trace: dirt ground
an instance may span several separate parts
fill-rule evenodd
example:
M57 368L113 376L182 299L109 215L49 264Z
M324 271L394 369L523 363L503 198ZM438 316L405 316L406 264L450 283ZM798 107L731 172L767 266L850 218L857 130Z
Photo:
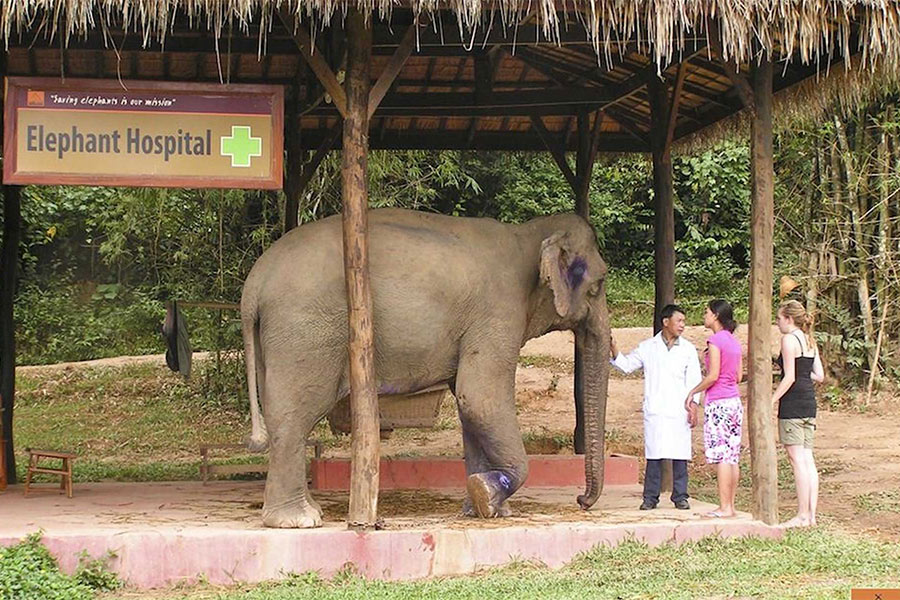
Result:
M846 529L900 540L900 400L882 393L863 411L833 411L819 406L815 453L821 475L819 508L820 522ZM516 379L519 421L527 442L537 451L550 451L566 443L559 452L572 452L567 444L574 426L573 384L573 336L567 332L556 332L531 341L524 347ZM614 372L610 380L607 414L607 451L643 455L643 438L641 404L643 381L639 373L626 377ZM457 423L445 422L455 418L450 407L441 409L445 427L439 431L398 430L384 445L384 453L393 455L462 453ZM712 470L703 463L702 425L694 430L694 462L691 473L693 495L709 500L715 498L715 482ZM785 452L779 448L779 479L783 481L779 502L783 519L790 517L796 506L792 477ZM626 353L651 334L649 328L624 328L613 331L620 349ZM684 336L701 349L710 333L702 327L688 327ZM743 489L739 497L739 509L749 510L749 489ZM749 445L745 427L744 471L749 471ZM737 332L746 353L747 329L743 325ZM773 332L773 355L781 337ZM745 473L745 488L749 487L749 473ZM746 389L743 385L742 394L746 400Z
M882 392L863 410L829 410L820 402L815 452L821 475L820 522L847 530L900 540L900 398ZM571 452L571 433L574 427L573 382L573 361L574 342L571 333L557 332L532 341L524 347L516 378L518 418L530 453ZM641 373L626 377L614 372L610 382L607 415L607 451L642 456ZM387 456L432 455L462 455L458 420L452 403L445 402L435 427L430 430L401 429L395 431L383 444L382 453ZM695 460L691 470L691 492L697 499L715 501L715 480L711 469L703 464L702 427L694 430ZM782 518L788 518L796 505L789 465L783 450L779 450L780 510ZM162 356L147 357L124 357L64 365L20 368L23 372L72 366L119 366L135 362L165 364ZM627 352L652 333L646 328L626 328L613 331L620 349ZM738 509L749 511L749 450L746 450ZM708 333L701 327L689 327L684 335L699 348L704 347ZM344 437L325 450L329 456L348 456L350 437ZM737 333L746 349L746 327L742 326ZM777 348L778 334L773 331L773 355Z

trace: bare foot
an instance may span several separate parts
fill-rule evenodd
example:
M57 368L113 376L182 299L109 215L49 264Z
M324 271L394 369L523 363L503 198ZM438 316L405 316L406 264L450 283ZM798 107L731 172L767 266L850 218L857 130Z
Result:
M810 523L809 519L797 516L788 521L783 523L778 526L781 528L787 529L789 528L808 527Z
M720 508L702 515L703 518L730 518L736 516L736 512L723 512Z

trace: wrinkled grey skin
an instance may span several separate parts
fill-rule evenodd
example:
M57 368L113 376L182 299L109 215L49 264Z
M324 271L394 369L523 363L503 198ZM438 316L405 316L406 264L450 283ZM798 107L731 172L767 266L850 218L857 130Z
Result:
M369 212L370 271L374 304L376 376L379 393L410 393L445 381L455 393L462 427L468 485L464 511L484 517L507 516L506 499L520 487L527 476L527 462L515 411L515 373L520 348L528 340L553 330L575 330L585 359L583 387L586 419L586 493L577 500L588 509L601 493L610 331L604 284L606 266L599 254L594 231L583 218L570 214L539 218L522 225L507 225L488 219L468 219L393 209ZM321 510L307 492L304 442L315 424L348 392L348 331L340 217L331 217L299 227L278 240L255 264L244 285L241 308L250 393L253 449L271 449L263 512L264 525L271 527L313 527L321 525Z

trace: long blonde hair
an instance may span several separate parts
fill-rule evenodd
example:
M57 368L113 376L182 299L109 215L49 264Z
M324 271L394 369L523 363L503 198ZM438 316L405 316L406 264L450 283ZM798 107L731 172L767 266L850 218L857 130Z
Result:
M812 316L808 314L803 304L796 300L788 300L781 304L779 308L779 312L786 317L790 317L794 323L804 334L810 347L815 348L816 344L811 332L813 324L813 320Z

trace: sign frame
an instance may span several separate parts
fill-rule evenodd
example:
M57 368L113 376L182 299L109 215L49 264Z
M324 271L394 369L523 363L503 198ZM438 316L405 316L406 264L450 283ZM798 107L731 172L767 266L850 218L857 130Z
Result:
M180 188L260 189L278 190L283 188L284 116L284 87L280 85L248 84L225 84L128 80L74 78L63 81L50 77L23 77L12 76L4 78L3 143L3 185L67 185ZM11 99L11 94L19 89L42 88L74 92L102 92L196 94L208 94L238 96L271 96L272 133L270 143L270 178L195 176L85 174L21 171L17 170L17 111L19 107Z

